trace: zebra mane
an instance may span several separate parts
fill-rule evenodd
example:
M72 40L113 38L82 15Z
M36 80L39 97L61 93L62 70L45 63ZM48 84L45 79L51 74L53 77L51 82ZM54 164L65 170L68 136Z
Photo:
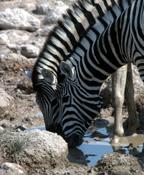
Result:
M100 18L106 14L115 4L120 5L123 1L127 3L132 3L130 2L134 0L78 0L77 2L73 4L72 8L67 10L67 13L63 15L63 19L57 23L57 24L49 34L45 42L37 60L33 69L32 80L34 89L38 85L40 81L45 79L45 76L43 74L43 69L44 69L51 72L52 76L56 76L52 78L55 79L55 86L56 88L58 82L59 66L62 60L63 61L67 60L67 56L72 53L79 43L82 38L90 28L92 26L96 23L96 20ZM53 82L49 82L50 86L54 83Z
M67 53L62 53L64 57L74 49L77 45L80 40L85 34L90 27L95 24L96 19L98 16L98 18L104 15L106 9L106 13L115 3L120 3L118 2L122 0L77 0L72 6L72 8L67 9L66 13L64 15L63 13L63 18L57 22L57 24L52 30L49 34L46 41L45 40L44 48L46 44L47 45L55 45L54 36L58 37L58 39L60 39L59 36L62 35L66 38L62 38L64 43L65 44L67 49ZM72 43L71 45L69 42L70 41L67 41L67 37L69 38ZM64 34L67 33L67 36ZM43 53L43 48L42 51Z

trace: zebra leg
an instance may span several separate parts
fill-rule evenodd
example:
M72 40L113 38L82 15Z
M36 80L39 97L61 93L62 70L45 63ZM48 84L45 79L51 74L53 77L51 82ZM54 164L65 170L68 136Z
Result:
M127 134L129 135L137 132L136 131L136 130L139 124L139 122L138 118L136 114L136 107L134 99L134 92L133 81L132 68L132 64L130 63L128 63L127 74L126 88L125 91L125 97L128 110L128 116L129 114L128 121L128 132Z
M113 143L117 143L119 140L119 136L122 136L124 133L123 124L122 109L124 101L124 95L126 82L127 70L127 66L128 65L124 66L117 70L112 76L112 86L113 98L114 114L114 136L112 141Z

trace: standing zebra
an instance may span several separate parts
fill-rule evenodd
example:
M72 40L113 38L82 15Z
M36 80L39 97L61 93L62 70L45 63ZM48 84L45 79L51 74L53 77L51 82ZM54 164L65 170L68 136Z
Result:
M66 62L62 62L60 66L61 72L66 76L66 80L64 81L63 88L61 108L62 108L62 125L65 138L68 142L70 146L74 146L78 145L82 142L82 138L86 130L89 126L92 120L96 115L99 111L96 107L99 102L98 100L100 88L103 82L108 76L114 72L119 68L124 65L130 62L135 63L138 68L141 77L144 82L144 52L143 48L144 42L144 1L142 0L135 0L132 4L117 17L113 22L109 23L105 23L105 30L98 36L98 29L103 27L103 23L96 27L96 26L91 27L85 36L81 41L79 45L70 57ZM105 16L101 19L105 20Z
M100 23L98 19L102 17L108 10L116 4L122 4L120 0L81 0L73 5L73 9L67 11L67 15L64 16L63 22L59 22L47 39L36 63L33 70L32 79L33 83L33 87L36 92L37 100L44 117L46 128L48 130L52 130L54 125L61 122L61 117L59 117L59 111L57 111L58 107L61 103L61 98L57 97L58 92L60 92L60 88L58 88L59 80L61 83L61 79L59 75L59 66L62 60L66 60L68 54L73 52L75 48L79 42L82 36L84 36L87 31L95 22ZM131 0L125 0L125 5L120 6L121 9L116 12L117 8L114 8L114 10L111 10L110 18L113 19L122 11L133 1Z

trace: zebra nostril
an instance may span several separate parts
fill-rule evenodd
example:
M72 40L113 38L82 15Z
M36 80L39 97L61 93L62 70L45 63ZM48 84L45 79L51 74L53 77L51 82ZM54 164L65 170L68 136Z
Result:
M81 136L77 134L74 134L69 137L65 139L67 141L68 145L69 148L73 148L82 144L83 140L82 136Z

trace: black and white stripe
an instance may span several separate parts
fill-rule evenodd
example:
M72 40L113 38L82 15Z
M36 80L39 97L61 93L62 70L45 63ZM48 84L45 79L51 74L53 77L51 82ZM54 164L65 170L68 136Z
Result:
M121 0L81 0L74 4L72 10L68 10L66 15L63 16L63 21L59 21L57 26L53 30L48 37L40 54L38 59L35 64L33 71L32 77L33 87L37 94L37 100L40 107L43 113L47 130L55 121L52 120L62 120L57 115L59 116L59 111L55 111L61 103L61 99L59 99L59 96L60 88L57 88L61 86L58 82L59 80L61 83L61 79L59 75L59 66L62 60L66 60L69 53L71 54L74 50L78 44L80 40L85 34L92 25L96 23L100 23L101 16L104 16L107 11L111 9L114 4L118 4L122 11L123 9L123 5L121 5ZM111 11L113 18L117 15L115 11ZM132 0L126 1L126 4L130 4Z
M118 0L86 0L81 0L76 3L73 6L72 10L67 10L67 14L63 16L63 21L59 21L58 24L53 30L50 34L47 39L36 63L34 67L33 74L33 81L34 89L37 89L37 85L39 84L39 81L43 80L45 76L43 74L43 69L47 70L51 72L52 72L53 76L57 76L58 71L60 62L65 59L68 54L71 53L76 46L80 39L85 33L88 29L89 27L95 23L95 19L99 17L99 16L103 16L108 9L115 3L118 3ZM57 77L54 82L57 83ZM49 81L49 84L51 84L51 81Z
M62 98L62 107L63 111L62 118L62 125L65 138L68 142L70 146L75 146L81 143L82 138L92 119L95 118L98 112L97 104L99 104L99 94L100 88L104 80L111 74L117 70L117 69L126 64L130 61L136 64L138 68L141 77L144 82L144 22L144 0L134 0L131 5L125 6L122 8L126 7L124 11L122 11L113 21L110 17L110 23L107 19L112 14L108 12L100 21L99 26L98 23L89 29L87 33L83 38L73 53L67 61L61 64L61 70L67 77L64 87L67 92ZM71 69L75 70L73 75Z

